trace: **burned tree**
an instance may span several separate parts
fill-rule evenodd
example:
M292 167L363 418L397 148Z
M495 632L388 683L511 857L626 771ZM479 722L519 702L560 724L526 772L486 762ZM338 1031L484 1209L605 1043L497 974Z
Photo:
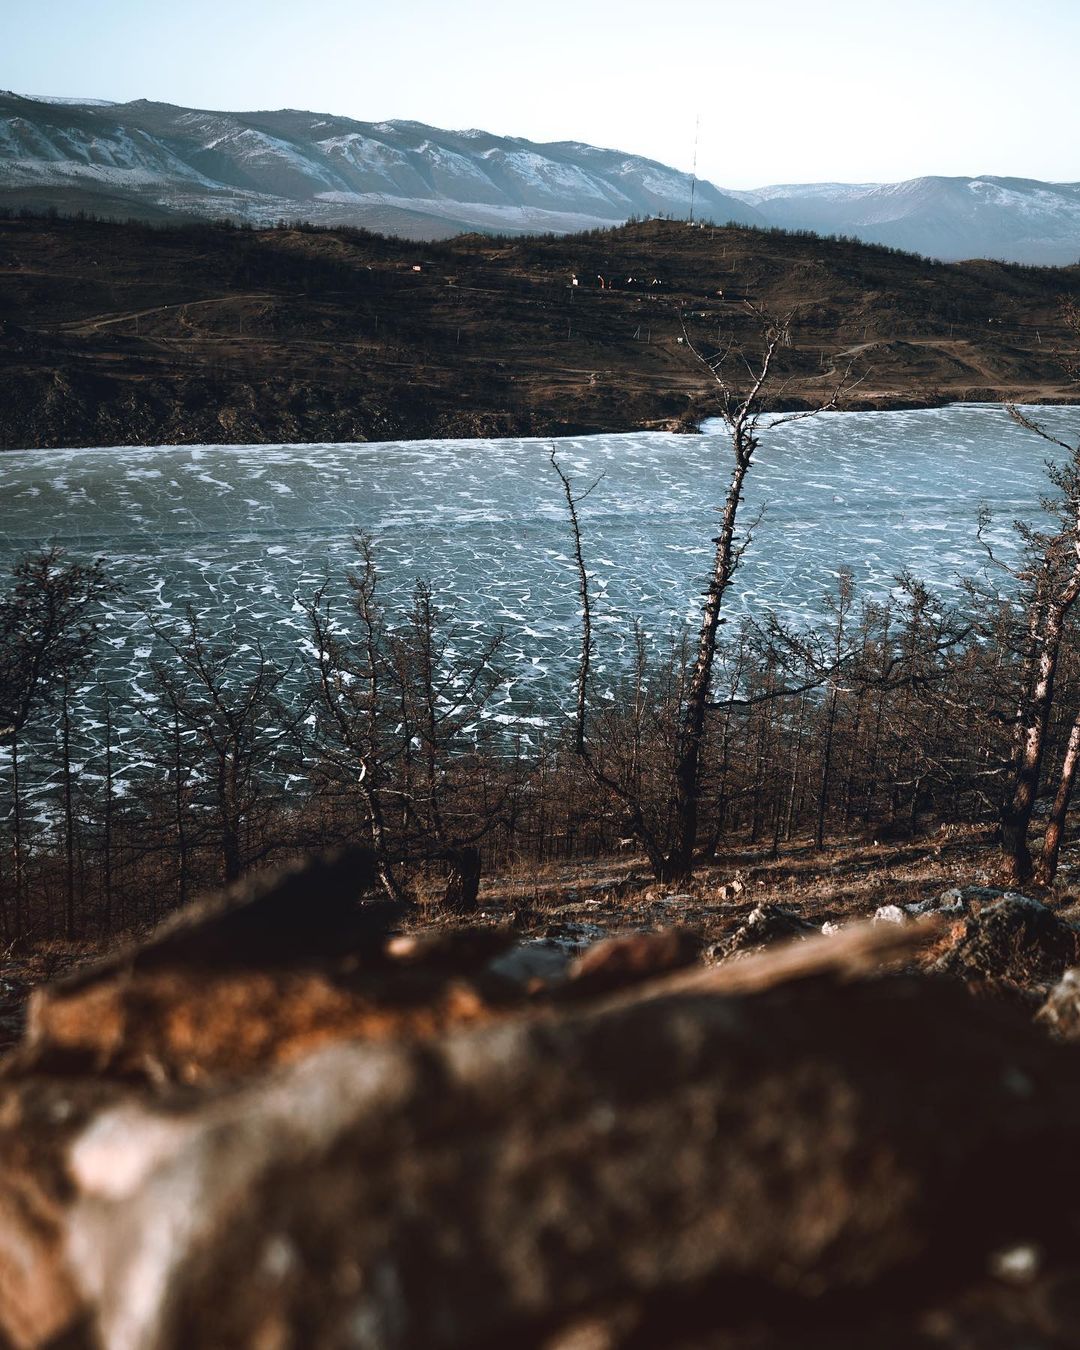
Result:
M155 620L152 626L165 654L151 664L160 706L147 717L167 734L171 748L170 771L177 796L178 849L186 849L182 794L186 777L198 794L201 823L214 834L222 879L229 884L266 852L266 845L252 849L247 838L255 811L268 805L271 785L282 777L283 759L293 750L293 738L304 712L303 705L288 706L278 694L286 673L271 661L256 638L244 644L211 640L201 629L194 611L189 608L181 626L168 630Z
M383 886L394 899L404 899L397 863L438 863L447 870L444 906L463 911L474 906L480 874L479 843L499 815L499 804L480 801L476 768L479 726L489 700L503 678L495 666L502 633L483 640L472 653L459 654L460 635L450 615L436 603L430 584L418 580L405 611L387 614L377 594L378 574L370 540L361 534L354 542L362 566L347 576L352 595L352 621L338 620L327 581L303 607L310 623L311 645L309 653L318 737L316 748L327 779L361 801L365 831L377 857Z
M1022 885L1034 879L1048 885L1053 878L1080 751L1080 728L1071 734L1039 864L1033 858L1029 840L1032 817L1040 787L1061 654L1069 621L1080 594L1080 443L1072 445L1054 435L1015 406L1008 409L1015 422L1066 453L1062 462L1047 464L1047 473L1055 492L1042 503L1053 524L1044 530L1019 521L1016 527L1023 543L1024 559L1020 567L1009 570L1021 586L1018 604L1024 617L1019 642L1021 681L1013 730L1010 770L999 813L1003 878L1010 885Z
M105 575L103 559L90 564L66 561L62 548L52 547L24 557L13 569L14 586L0 601L0 742L10 753L12 860L14 900L13 932L17 937L26 929L25 847L20 754L24 732L33 714L87 669L98 632L97 610L101 602L116 589ZM69 895L67 918L68 933L75 925ZM7 928L10 922L5 909L2 920Z
M743 556L752 541L754 524L738 533L746 483L762 433L836 407L848 381L847 373L814 408L792 413L773 412L782 400L786 386L777 383L782 350L790 346L794 310L778 318L747 304L758 334L753 354L733 339L711 355L698 348L684 326L684 342L708 371L718 396L718 410L731 454L725 499L717 509L721 521L713 541L713 561L701 603L697 633L682 683L677 721L670 830L663 839L649 826L634 794L599 766L585 738L584 701L588 677L590 633L588 582L582 554L580 525L576 508L582 497L575 497L570 482L552 458L564 488L574 537L585 633L579 667L575 747L595 778L621 801L627 812L627 826L643 846L659 880L680 881L691 875L698 838L703 775L703 755L724 602ZM731 371L741 369L738 383Z

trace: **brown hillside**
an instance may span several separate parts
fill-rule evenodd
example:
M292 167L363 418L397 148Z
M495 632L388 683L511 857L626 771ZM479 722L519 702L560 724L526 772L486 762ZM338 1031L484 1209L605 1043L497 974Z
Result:
M1080 297L1080 269L1031 268L983 261L946 265L852 241L654 220L581 236L505 240L475 235L424 245L347 230L284 229L256 231L209 225L168 228L78 220L0 219L0 362L6 395L0 408L0 447L216 441L239 442L592 432L689 425L710 411L711 384L682 338L682 323L703 347L729 334L752 343L755 329L744 300L778 311L799 306L795 347L785 354L789 404L817 397L850 362L864 376L851 407L925 406L957 399L1070 400L1060 357L1068 342L1059 317L1062 300Z

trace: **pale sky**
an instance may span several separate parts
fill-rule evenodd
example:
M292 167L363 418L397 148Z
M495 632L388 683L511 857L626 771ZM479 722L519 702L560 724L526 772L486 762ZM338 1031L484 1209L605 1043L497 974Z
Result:
M1080 57L1080 0L648 0L532 0L528 5L488 0L6 0L0 0L0 86L20 93L155 100L203 108L245 110L291 107L370 120L408 118L447 128L477 127L539 141L572 139L643 154L685 170L691 166L696 118L700 115L699 174L723 187L745 188L784 182L897 180L925 174L989 174L1080 181L1077 74Z

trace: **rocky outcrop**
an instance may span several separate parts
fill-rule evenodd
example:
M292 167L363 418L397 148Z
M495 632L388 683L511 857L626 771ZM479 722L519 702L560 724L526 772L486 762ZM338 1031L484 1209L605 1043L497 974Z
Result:
M137 1106L104 1113L75 1143L71 1162L80 1197L71 1216L71 1253L82 1289L112 1347L176 1347L216 1343L434 1347L535 1344L586 1316L629 1305L638 1320L671 1299L708 1326L738 1326L770 1289L787 1317L828 1297L855 1296L948 1258L962 1265L1018 1238L1058 1195L1080 1122L1080 1095L1059 1081L1054 1050L1008 1018L983 1026L961 993L942 986L924 1011L951 1033L912 1045L913 989L904 981L824 989L780 989L744 1003L684 990L546 1022L521 1021L420 1046L337 1046L276 1077L186 1113ZM912 1047L900 1074L876 1049L906 1042ZM1010 1183L1010 1161L1019 1147L1030 1165ZM999 1177L992 1212L986 1212L985 1176ZM973 1214L986 1226L974 1242ZM858 1048L845 1029L862 1027Z

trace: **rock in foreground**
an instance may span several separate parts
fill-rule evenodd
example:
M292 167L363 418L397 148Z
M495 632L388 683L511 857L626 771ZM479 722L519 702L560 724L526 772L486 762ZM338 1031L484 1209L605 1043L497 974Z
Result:
M451 980L475 989L482 1016L403 1016L391 1029L356 1016L328 1024L309 1046L292 1037L289 1055L264 1052L282 1032L267 1003L247 1007L263 1038L246 1063L202 1054L197 1075L139 1071L137 1017L114 1027L104 1066L51 1040L67 1012L88 1026L90 994L116 1007L133 988L157 991L149 1021L168 1021L167 992L189 1009L200 990L218 1000L254 977L217 925L244 926L229 905L189 925L173 954L123 960L42 997L36 1043L8 1063L0 1087L0 1343L166 1350L206 1346L448 1350L452 1347L694 1347L985 1346L1070 1344L1069 1279L1080 1278L1080 1082L1076 1049L1054 1043L1016 1007L971 998L961 982L881 972L882 963L908 960L941 936L937 923L882 925L800 940L712 969L675 969L693 956L681 935L596 948L566 985L523 993L484 974L503 938L492 930L377 939L370 924L344 924L359 944L347 961L357 1000L417 1009L421 978L434 1000ZM307 953L301 971L266 970L267 978L342 982L341 959ZM200 922L216 955L211 979L194 961Z

